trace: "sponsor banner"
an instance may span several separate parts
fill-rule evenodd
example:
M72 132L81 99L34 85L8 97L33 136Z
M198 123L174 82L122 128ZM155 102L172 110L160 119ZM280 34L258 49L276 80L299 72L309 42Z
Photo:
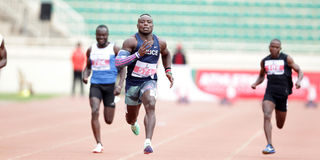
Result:
M266 76L264 82L259 85L255 90L251 88L251 84L255 82L258 76L258 71L248 71L226 70L196 70L195 81L197 87L204 92L223 98L223 97L236 98L262 98L265 92L267 81ZM315 100L319 100L320 88L320 72L305 72L303 81L301 83L301 88L299 89L293 88L293 93L290 97L290 99L299 99L308 100L312 99ZM293 70L293 83L295 83L297 79L297 75Z

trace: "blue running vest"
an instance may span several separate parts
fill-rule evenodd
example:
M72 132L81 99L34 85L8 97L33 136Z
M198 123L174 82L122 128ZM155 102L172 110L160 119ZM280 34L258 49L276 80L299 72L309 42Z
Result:
M99 48L98 49L97 44L93 44L91 48L90 58L91 64L92 73L91 80L91 84L111 84L116 82L117 74L118 72L116 67L115 66L115 57L116 57L113 47L114 49L114 43L109 43L108 47L103 48Z

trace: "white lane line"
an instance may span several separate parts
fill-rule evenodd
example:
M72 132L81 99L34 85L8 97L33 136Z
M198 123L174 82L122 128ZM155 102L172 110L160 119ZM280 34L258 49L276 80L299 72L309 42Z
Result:
M191 128L186 130L183 132L177 134L169 138L167 138L152 146L155 148L156 148L164 144L168 143L177 139L185 135L189 134L198 130L209 126L215 123L217 123L233 115L233 113L227 113L229 114L224 114L211 120L206 122L207 123L203 123L200 125L192 127ZM142 150L141 150L134 152L123 157L119 158L119 160L126 160L136 156L140 154L143 154Z
M70 141L64 143L60 143L56 145L54 145L50 147L49 148L36 150L32 152L30 152L13 157L8 159L9 160L14 160L30 156L36 154L46 151L54 150L55 149L69 145L83 141L87 140L92 138L92 136L87 136L79 139L77 138L76 140ZM128 128L126 125L125 127L121 127L110 130L104 133L104 134L116 132L121 130L128 129Z
M261 129L260 129L252 136L244 143L238 148L228 156L225 160L231 160L238 154L246 148L253 140L262 135L262 133L263 133Z

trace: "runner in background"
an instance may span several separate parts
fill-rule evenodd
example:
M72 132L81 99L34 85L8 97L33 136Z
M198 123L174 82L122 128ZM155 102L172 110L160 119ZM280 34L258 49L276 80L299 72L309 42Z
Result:
M286 118L287 112L287 104L288 97L292 92L293 83L292 80L292 69L298 73L298 78L295 85L298 90L301 86L301 82L303 77L303 73L299 66L294 62L293 58L286 54L281 52L281 42L277 39L273 39L270 43L269 48L270 54L261 60L260 65L260 72L258 77L256 81L251 85L252 89L256 89L257 86L263 82L266 74L268 81L265 93L262 104L262 108L264 116L264 127L265 135L267 140L267 144L266 148L262 152L265 154L271 154L276 152L272 144L272 128L271 119L273 111L275 108L276 119L278 128L281 129L283 128Z

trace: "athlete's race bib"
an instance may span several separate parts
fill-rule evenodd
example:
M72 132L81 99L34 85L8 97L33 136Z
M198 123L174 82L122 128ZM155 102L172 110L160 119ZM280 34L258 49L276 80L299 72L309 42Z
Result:
M138 77L140 78L147 77L151 76L152 79L156 73L157 68L157 64L152 64L144 62L142 62L138 60L131 75L134 77Z
M284 74L284 60L266 60L265 63L265 69L268 75L280 75Z
M110 60L108 59L96 59L91 61L92 63L92 70L100 71L103 70L109 70L110 68Z

